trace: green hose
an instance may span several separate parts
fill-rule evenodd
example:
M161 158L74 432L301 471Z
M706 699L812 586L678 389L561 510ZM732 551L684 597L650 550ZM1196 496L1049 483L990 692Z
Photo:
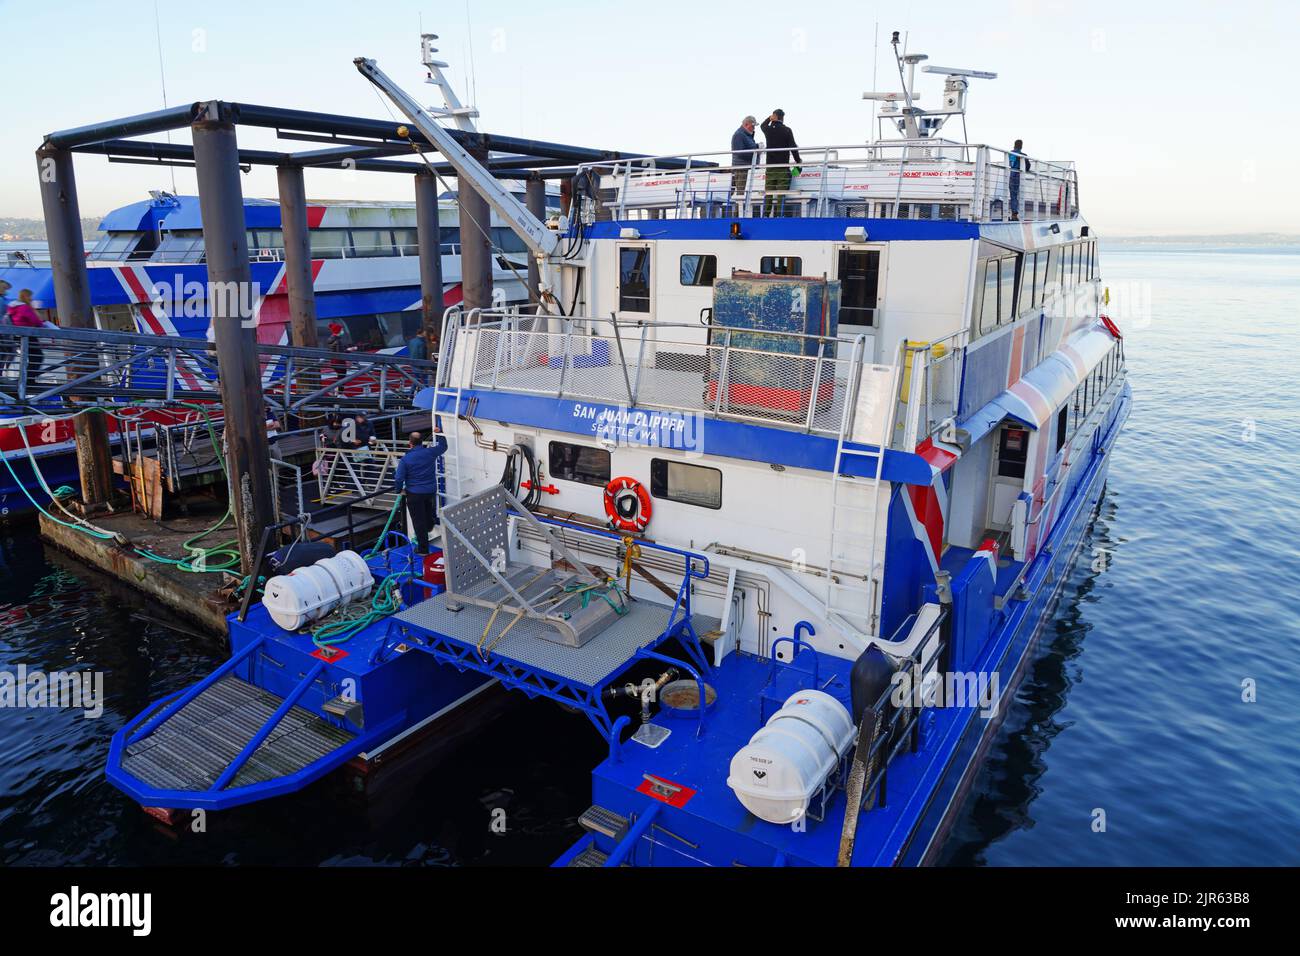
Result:
M313 641L318 648L325 650L345 642L369 625L401 609L400 594L394 585L410 576L410 572L391 572L381 581L372 597L369 608L363 610L350 605L328 621L312 629L311 634Z
M397 513L405 493L399 492L396 497L380 536L365 556L368 557L375 555L380 549L385 540L393 520Z
M232 539L207 548L200 548L195 544L219 530L233 516L229 503L224 514L214 525L182 542L181 547L190 552L190 557L178 559L167 557L133 545L136 553L146 559L193 573L206 573L224 571L237 566L241 559L236 540ZM57 524L84 533L101 540L114 540L117 536L85 523L77 524L65 521L52 514L36 501L18 476L6 457L3 461L15 482L35 508L46 517ZM176 402L177 405L195 410L202 415L214 454L228 483L229 477L225 458L221 451L208 409L204 406L188 402ZM27 448L33 471L41 485L53 502L76 493L68 485L50 491L29 446ZM73 418L91 411L99 411L121 420L126 419L101 406L95 406L78 411Z

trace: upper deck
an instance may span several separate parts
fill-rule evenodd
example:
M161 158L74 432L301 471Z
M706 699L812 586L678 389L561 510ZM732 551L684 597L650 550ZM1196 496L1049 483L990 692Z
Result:
M1014 199L1021 220L1071 219L1079 213L1079 189L1074 163L1043 161L990 146L937 139L883 141L867 144L798 148L802 162L768 163L766 151L698 153L588 164L581 168L592 186L582 200L583 222L615 220L794 217L940 220L985 223L1012 220Z

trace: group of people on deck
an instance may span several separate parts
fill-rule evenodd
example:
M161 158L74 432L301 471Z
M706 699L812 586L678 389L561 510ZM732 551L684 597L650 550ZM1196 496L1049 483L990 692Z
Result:
M760 147L754 135L757 122L753 115L746 116L732 136L731 143L733 174L733 191L740 195L746 194L746 181L752 169L757 169L761 151L765 165L764 193L787 192L800 168L790 163L800 164L802 160L792 131L785 123L785 111L777 108L757 126L765 137L765 149ZM765 207L772 201L770 197L765 200ZM751 187L751 192L758 192Z

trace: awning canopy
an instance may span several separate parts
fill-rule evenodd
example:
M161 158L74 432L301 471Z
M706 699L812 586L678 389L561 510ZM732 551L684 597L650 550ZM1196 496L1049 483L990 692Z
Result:
M1078 386L1104 358L1116 341L1102 326L1098 325L1078 333L1001 394L974 413L959 426L968 432L972 443L980 439L1007 417L1036 429L1046 423L1051 416L1073 393Z

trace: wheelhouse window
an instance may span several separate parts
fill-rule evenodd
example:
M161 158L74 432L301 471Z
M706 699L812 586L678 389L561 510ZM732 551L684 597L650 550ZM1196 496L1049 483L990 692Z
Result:
M1042 307L1045 303L1050 261L1052 254L1048 249L1037 253L1035 288L1035 307Z
M550 473L553 478L604 487L611 478L610 452L606 449L555 441L551 441L548 448Z
M873 326L878 294L880 253L876 250L841 249L838 258L838 275L841 285L840 325Z
M722 473L719 469L656 458L651 461L651 493L653 497L713 509L720 509L722 492Z
M999 281L998 260L992 259L985 262L984 282L980 312L979 327L981 333L987 333L992 331L996 328L998 319L998 289Z
M619 249L619 312L650 312L650 250L646 247L624 247Z
M775 257L770 256L760 258L760 273L767 275L780 275L795 276L802 275L802 259L798 257Z
M1015 316L1015 290L1017 257L1009 257L1001 259L1000 264L999 323L1004 324L1013 320Z
M684 286L711 286L717 275L717 257L713 255L681 255L680 260L680 284Z
M122 261L128 259L135 248L141 241L142 234L134 232L110 232L95 245L89 255L89 259L113 261Z

